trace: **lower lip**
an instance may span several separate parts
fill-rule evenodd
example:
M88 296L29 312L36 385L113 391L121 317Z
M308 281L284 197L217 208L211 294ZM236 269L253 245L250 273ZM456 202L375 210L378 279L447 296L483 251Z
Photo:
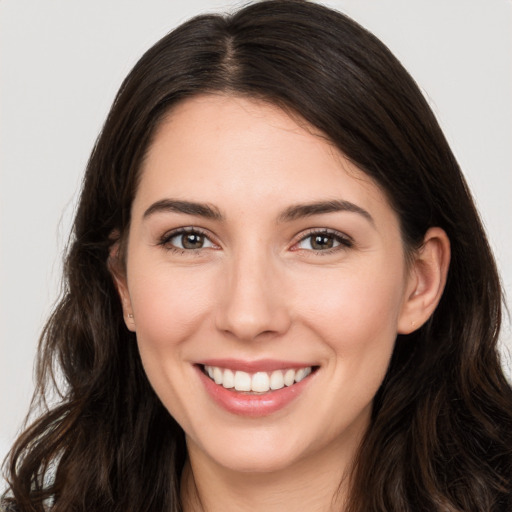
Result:
M204 374L201 368L197 366L196 368L200 378L204 385L208 393L215 402L230 413L242 416L257 417L267 416L284 408L300 395L301 393L309 383L314 374L311 374L298 383L291 386L272 391L262 394L247 394L243 392L237 392L232 389L226 389L221 385L217 385L214 381Z

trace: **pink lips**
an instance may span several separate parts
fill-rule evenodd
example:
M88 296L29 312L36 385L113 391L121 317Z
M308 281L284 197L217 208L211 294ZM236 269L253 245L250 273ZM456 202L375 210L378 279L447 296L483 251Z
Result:
M260 394L245 393L227 389L211 380L203 371L203 366L213 366L252 373L261 372L270 372L276 370L282 370L291 368L296 369L308 366L309 365L295 362L268 360L263 360L251 362L229 359L211 359L200 362L196 367L198 375L211 398L221 407L232 414L251 417L260 417L272 414L284 408L300 395L311 380L312 374L303 380L290 386Z

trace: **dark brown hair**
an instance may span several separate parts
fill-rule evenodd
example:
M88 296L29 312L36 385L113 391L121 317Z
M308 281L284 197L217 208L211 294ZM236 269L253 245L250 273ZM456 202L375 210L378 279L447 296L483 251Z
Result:
M452 256L447 285L439 306L427 324L409 336L398 336L388 373L375 399L371 424L361 445L351 481L348 509L352 512L387 511L512 511L512 392L502 373L496 346L501 320L502 295L494 260L465 181L431 110L413 80L383 44L349 18L317 4L296 0L275 0L252 4L229 16L204 15L188 21L162 39L144 55L124 81L88 163L65 266L65 291L42 335L37 368L39 399L55 385L55 374L63 381L60 400L46 410L16 441L6 467L10 487L4 502L18 511L43 511L46 503L54 512L103 511L115 512L180 511L179 481L186 454L183 432L154 394L143 371L133 334L126 329L119 301L109 270L109 249L128 230L139 170L159 122L174 104L197 94L215 92L263 99L297 114L322 132L352 161L382 187L399 216L405 247L416 250L429 226L441 226L450 237Z

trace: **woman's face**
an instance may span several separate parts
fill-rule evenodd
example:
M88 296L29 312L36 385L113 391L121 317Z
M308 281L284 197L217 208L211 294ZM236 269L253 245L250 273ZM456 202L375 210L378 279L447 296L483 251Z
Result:
M233 97L206 95L187 100L176 107L160 127L143 166L140 184L134 201L127 249L126 278L118 281L128 327L136 332L144 369L158 397L186 432L190 457L239 471L276 471L304 461L313 464L320 457L349 458L369 422L372 400L385 375L410 287L398 221L383 192L313 128L266 103Z

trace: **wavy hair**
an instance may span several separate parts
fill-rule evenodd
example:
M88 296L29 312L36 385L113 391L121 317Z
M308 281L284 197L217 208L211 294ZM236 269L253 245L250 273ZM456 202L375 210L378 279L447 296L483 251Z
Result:
M315 3L298 0L279 0L254 3L231 15L201 15L181 25L146 52L122 84L88 163L65 263L64 292L42 334L37 361L37 396L41 401L54 386L56 372L63 381L59 402L45 409L17 440L5 466L10 487L3 500L16 511L91 512L181 511L179 482L186 455L183 431L158 400L143 371L134 335L125 328L120 302L109 269L109 250L129 229L131 205L136 192L140 168L159 123L174 105L192 96L212 92L262 99L297 114L326 135L343 153L382 188L399 217L405 248L418 249L428 228L438 226L445 230L451 242L452 257L446 287L438 308L427 323L411 335L398 336L388 372L374 400L371 422L358 453L352 476L348 507L349 512L398 511L459 512L512 510L512 391L502 372L496 346L501 322L502 295L498 274L482 225L462 174L434 116L416 84L389 50L375 37L346 16Z

